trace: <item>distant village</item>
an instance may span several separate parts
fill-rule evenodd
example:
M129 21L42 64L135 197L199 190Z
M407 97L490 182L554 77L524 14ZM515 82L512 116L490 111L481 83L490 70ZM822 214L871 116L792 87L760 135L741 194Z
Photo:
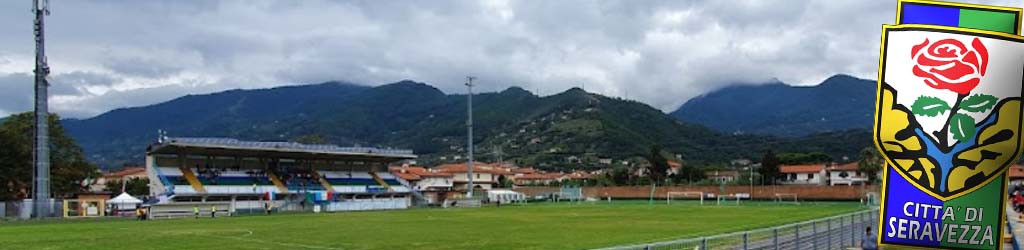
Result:
M611 169L605 169L590 171L551 172L539 170L531 167L520 167L510 163L494 163L474 162L473 167L473 183L476 188L485 190L545 186L602 186L598 179L605 178L610 174ZM440 164L430 168L413 164L389 167L388 171L395 176L408 182L411 187L428 195L432 195L459 190L465 190L469 182L469 169L466 163ZM870 185L868 176L860 170L857 162L842 164L823 164L783 165L779 167L781 177L778 184L785 185L829 186L844 185ZM144 166L127 166L119 170L107 172L90 185L90 191L99 193L105 191L114 192L126 182L138 181L148 183L148 176ZM737 185L741 183L740 179L750 175L741 170L709 170L703 172L705 179L701 183L708 185ZM1024 185L1024 165L1016 164L1009 169L1010 185ZM666 175L678 175L683 164L677 161L669 161L670 167ZM733 162L737 164L746 164L746 169L759 167L759 164L744 160ZM646 168L638 168L630 174L639 177L646 176ZM882 178L882 173L877 173L876 180Z

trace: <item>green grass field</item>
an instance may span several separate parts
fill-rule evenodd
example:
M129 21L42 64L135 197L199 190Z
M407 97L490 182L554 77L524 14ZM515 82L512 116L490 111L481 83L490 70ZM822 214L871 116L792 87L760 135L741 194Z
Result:
M749 203L739 206L702 206L692 203L665 205L663 201L652 206L644 202L626 202L587 204L538 204L467 209L415 209L392 211L350 212L315 214L290 214L209 219L186 219L147 221L81 221L19 222L0 224L0 248L5 249L581 249L693 237L772 226L850 212L861 209L856 203L831 203L792 205L776 205L768 203Z

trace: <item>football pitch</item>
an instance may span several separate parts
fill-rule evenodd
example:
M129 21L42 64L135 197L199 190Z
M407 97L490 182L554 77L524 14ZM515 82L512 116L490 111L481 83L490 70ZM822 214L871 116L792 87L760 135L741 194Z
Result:
M0 224L0 248L7 249L583 249L702 236L779 225L856 211L863 208L856 203L806 203L799 205L750 202L739 205L700 205L695 202L674 202L671 206L662 201L650 205L645 201L583 204L537 204L495 207L448 209L414 209L390 211L348 212L312 214L277 214L270 216L242 216L227 218L180 219L148 221L116 220L73 220L38 222L17 222Z

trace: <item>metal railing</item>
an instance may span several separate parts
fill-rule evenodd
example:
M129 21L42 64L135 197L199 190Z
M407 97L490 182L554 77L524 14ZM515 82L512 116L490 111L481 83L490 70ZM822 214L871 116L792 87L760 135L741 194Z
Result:
M1012 223L1009 217L1009 213L1013 211L1009 209L1007 209L1008 213L1005 219L1006 221L1006 226L1005 231L1010 232L1011 238L1011 245L1013 250L1020 250L1020 243L1016 233L1014 233L1014 223Z
M395 178L401 185L406 187L409 191L419 202L414 202L414 204L424 205L428 203L429 203L429 199L424 195L414 186L410 184L407 180L400 178L396 176Z
M677 249L684 250L737 249L747 250L752 249L843 249L849 247L859 247L864 236L866 227L871 226L873 232L877 232L878 208L873 209L780 226L711 236L641 244L600 248L604 250L655 250L672 250Z

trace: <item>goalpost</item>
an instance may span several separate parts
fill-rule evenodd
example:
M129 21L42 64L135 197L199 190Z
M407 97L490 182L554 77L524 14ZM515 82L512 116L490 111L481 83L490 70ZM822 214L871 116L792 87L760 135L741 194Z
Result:
M876 207L879 206L880 202L880 197L878 193L876 192L869 192L865 194L865 197L862 203L863 205Z
M667 204L671 204L673 197L690 198L698 198L702 206L704 203L704 192L694 191L684 191L682 192L667 192Z
M791 202L794 204L799 204L797 194L793 193L776 193L775 196L775 200L777 203L786 202Z
M729 202L729 199L733 199L734 197L736 205L740 205L741 198L743 198L743 194L730 194L728 195L723 195L717 196L716 205L722 205L722 201Z

